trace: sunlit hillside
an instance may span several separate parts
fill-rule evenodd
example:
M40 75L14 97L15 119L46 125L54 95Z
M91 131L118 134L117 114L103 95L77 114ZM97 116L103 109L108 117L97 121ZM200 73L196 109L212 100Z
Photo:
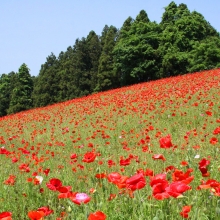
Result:
M26 219L57 219L121 220L125 219L135 220L160 219L173 220L188 218L192 220L215 219L220 219L220 160L219 156L220 138L220 69L211 70L153 81L96 94L49 106L26 111L0 118L0 219L13 219L17 220Z

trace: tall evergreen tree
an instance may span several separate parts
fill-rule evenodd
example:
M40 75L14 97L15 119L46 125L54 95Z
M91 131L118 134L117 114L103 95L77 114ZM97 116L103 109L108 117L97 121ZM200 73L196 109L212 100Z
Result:
M11 94L10 99L9 109L7 111L9 114L18 112L24 110L30 109L32 106L32 99L31 97L33 89L33 83L28 67L24 62L20 67L15 79L15 86Z
M134 20L133 18L129 16L124 22L121 28L120 28L116 42L119 42L121 38L126 38L128 35L129 29L130 31L131 26L134 21Z
M52 52L51 55L47 57L47 61L41 67L41 69L39 75L36 80L35 85L33 92L33 96L34 106L36 107L47 106L45 105L56 103L57 95L58 97L59 87L59 81L60 79L57 73L59 63L56 57Z
M98 71L97 80L98 78L97 85L94 91L104 91L110 89L115 88L119 86L119 81L116 75L115 75L113 59L113 51L115 44L117 36L118 31L116 27L112 26L111 25L108 29L107 33L101 38L103 43L102 52L99 61Z
M163 28L164 30L167 25L169 25L169 26L175 23L177 8L178 7L174 1L172 1L166 8L165 6L165 11L162 16L162 20L160 24L164 27Z
M138 19L133 22L127 32L121 36L114 49L114 63L115 71L119 74L120 78L121 85L127 85L136 83L146 81L150 79L156 79L158 70L158 58L157 51L159 44L159 36L160 30L159 25L154 22L150 22L148 19L147 14L142 11L137 17Z
M88 57L88 61L87 66L88 76L89 76L91 80L91 84L90 93L94 91L96 87L97 83L97 78L98 70L99 60L101 53L101 44L98 35L93 31L91 31L87 37L86 40L87 51Z
M57 100L60 101L64 101L72 99L78 97L76 85L75 84L75 80L76 80L74 63L76 62L75 57L75 52L74 50L70 45L65 53L61 52L58 57L59 67L58 74L60 79L59 84L59 90Z
M189 54L195 47L194 45L199 43L208 37L217 36L217 32L215 30L199 13L195 12L190 13L190 12L185 4L181 4L178 6L172 1L165 9L165 11L162 17L162 20L160 24L163 31L161 36L160 43L159 51L161 56L162 61L161 63L160 74L162 77L167 76L187 73L193 64L192 57L190 58Z
M102 49L105 43L105 39L110 27L107 25L105 25L103 29L100 38L99 36L100 40L101 47Z
M189 53L190 63L189 67L188 68L188 72L194 72L209 69L219 68L220 66L220 38L215 36L214 37L210 37L205 39L200 42L196 42L193 46L193 48L191 52Z
M150 21L147 14L145 10L141 10L137 16L136 17L135 22L139 23L140 22L146 23L150 22Z
M77 97L79 97L87 95L91 93L91 77L89 71L88 72L89 66L89 59L86 42L86 38L83 37L81 40L79 39L76 40L74 47L75 58L74 67L75 71L74 78L74 84L76 87L75 94L76 92Z
M10 83L10 78L8 74L2 74L0 78L0 116L3 116L7 115L7 111L9 107L10 101L11 92Z

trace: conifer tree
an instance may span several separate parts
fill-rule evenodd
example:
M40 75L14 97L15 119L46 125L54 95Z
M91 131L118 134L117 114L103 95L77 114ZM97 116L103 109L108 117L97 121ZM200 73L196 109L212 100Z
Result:
M45 64L41 65L41 67L39 75L36 80L33 92L33 96L34 106L36 107L47 106L45 105L56 103L59 90L59 80L57 72L58 70L58 66L59 64L56 57L52 52L51 55L47 57Z
M9 108L7 111L9 114L18 112L24 110L30 109L32 106L32 99L31 97L33 89L33 81L29 72L29 70L28 66L24 63L20 66L18 73L16 74L15 81L15 85L13 89L10 97L10 101Z
M209 37L218 36L218 34L214 28L204 19L202 15L196 12L190 12L185 4L181 4L178 6L172 1L165 9L165 11L162 17L162 20L160 24L163 31L160 39L160 43L159 52L161 56L161 63L160 74L162 77L169 76L174 76L174 75L187 73L188 71L193 70L193 58L196 53L195 50L195 45L199 44ZM198 66L196 60L194 61L198 68ZM192 49L195 51L191 53Z
M97 85L94 91L104 91L110 89L115 88L119 86L119 81L115 74L114 70L113 55L113 51L115 44L118 31L116 27L112 26L110 26L105 34L105 36L102 36L102 40L103 44L102 51L99 61L98 71L97 80L98 78Z
M90 77L91 83L90 93L94 92L95 89L97 84L97 78L98 70L99 60L101 53L101 44L98 36L94 31L90 31L90 32L86 39L86 44L88 57L87 62L88 60L87 66L88 76Z
M0 116L4 116L7 115L7 109L9 108L10 100L11 91L10 84L10 78L8 74L2 74L0 78Z
M120 79L121 85L127 85L147 81L150 79L156 79L158 70L158 63L157 49L159 45L159 36L160 30L159 25L154 22L150 22L146 13L142 10L137 17L137 18L131 25L127 31L122 31L122 34L114 49L114 64L115 70L118 74Z

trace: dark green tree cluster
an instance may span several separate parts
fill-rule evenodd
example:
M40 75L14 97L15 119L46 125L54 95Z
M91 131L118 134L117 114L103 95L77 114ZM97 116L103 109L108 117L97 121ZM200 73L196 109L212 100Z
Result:
M53 53L48 57L46 62L41 67L39 75L36 79L32 96L33 98L34 107L43 106L54 103L67 100L78 97L83 96L90 94L96 89L97 83L99 60L101 53L101 43L99 38L97 34L92 30L87 37L88 38L77 39L73 47L68 47L66 52L61 52L57 58Z
M26 64L22 64L17 73L12 72L8 74L2 74L0 78L0 116L4 116L4 115L13 113L29 109L33 107L32 99L33 85L33 78L32 80L30 73L29 75L29 70Z
M190 12L185 4L181 4L178 6L172 1L165 9L160 25L162 29L162 34L161 32L159 51L161 55L161 64L160 73L163 78L167 74L173 76L173 75L182 74L189 72L193 72L202 70L207 69L211 69L220 66L219 53L220 51L218 46L220 38L218 33L204 18L201 14L195 11L191 13ZM204 46L208 50L204 52ZM214 55L214 51L216 54Z
M2 74L0 78L0 116L36 107L40 107L59 102L64 101L98 92L133 84L166 77L220 67L220 35L201 14L195 11L190 12L185 4L177 4L172 1L165 9L159 24L149 19L147 13L142 9L135 19L128 16L120 30L113 26L105 26L100 37L92 30L86 38L76 39L74 46L69 46L65 52L61 51L57 58L53 53L46 58L46 62L42 65L38 77L30 77L28 68L24 63L19 69L18 73Z

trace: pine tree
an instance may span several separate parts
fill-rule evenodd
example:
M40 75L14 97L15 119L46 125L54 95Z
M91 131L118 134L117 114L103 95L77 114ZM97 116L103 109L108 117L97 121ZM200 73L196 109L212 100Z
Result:
M74 69L75 69L74 78L75 92L78 98L79 97L84 96L90 94L91 90L91 77L88 70L89 68L89 59L86 42L86 39L83 37L81 40L79 39L76 40L75 44L73 49L74 49L75 56Z
M209 37L201 41L194 44L193 47L193 48L189 55L190 60L190 64L188 68L188 72L194 72L209 69L219 68L220 66L220 38L215 36L211 37Z
M145 10L141 10L137 16L136 17L135 22L140 23L141 22L146 23L150 22L150 21L147 14Z
M101 38L103 43L102 52L99 60L98 73L97 77L98 81L95 91L103 91L118 87L119 85L119 81L115 74L114 70L113 55L113 51L115 44L118 31L116 27L112 26L111 25L108 29L107 34L105 31L105 35Z
M167 76L174 76L174 75L187 73L189 70L193 70L193 56L191 52L193 49L195 52L195 44L198 48L198 45L206 39L213 36L218 36L218 34L214 28L204 19L202 15L195 11L191 13L190 12L185 4L181 4L178 6L172 1L165 9L165 11L162 17L162 20L160 24L163 31L160 40L159 54L160 52L162 62L161 63L160 74L162 77ZM193 53L196 54L196 52Z
M114 67L116 72L118 73L121 85L127 85L145 81L147 81L150 79L155 79L159 70L158 65L158 58L157 51L159 44L159 36L160 30L159 25L154 22L150 22L148 18L147 14L141 11L137 17L137 18L131 25L127 31L122 31L122 34L113 51L114 55Z
M101 44L98 36L94 31L90 31L90 32L86 39L86 44L88 57L87 62L88 60L87 66L88 76L89 76L91 80L91 84L90 93L94 92L95 89L97 85L97 78L98 70L99 60L101 53Z
M9 75L5 74L2 74L0 78L0 116L4 116L7 115L7 109L9 108L10 100L11 91L10 88L10 80Z
M177 8L178 7L174 1L172 1L166 8L165 6L165 11L162 16L162 20L160 24L164 27L163 28L164 30L167 25L169 25L169 26L175 23Z
M29 109L32 107L32 99L31 97L33 89L33 81L29 72L29 68L28 67L24 62L19 69L18 73L16 74L15 81L15 85L12 92L10 97L10 101L9 108L7 112L10 114Z
M59 81L60 79L57 73L58 71L58 66L59 64L55 56L52 52L51 55L47 57L46 63L42 65L40 71L39 75L36 80L33 92L33 98L34 106L37 107L45 106L51 104L55 103L57 102L57 98L59 91Z

